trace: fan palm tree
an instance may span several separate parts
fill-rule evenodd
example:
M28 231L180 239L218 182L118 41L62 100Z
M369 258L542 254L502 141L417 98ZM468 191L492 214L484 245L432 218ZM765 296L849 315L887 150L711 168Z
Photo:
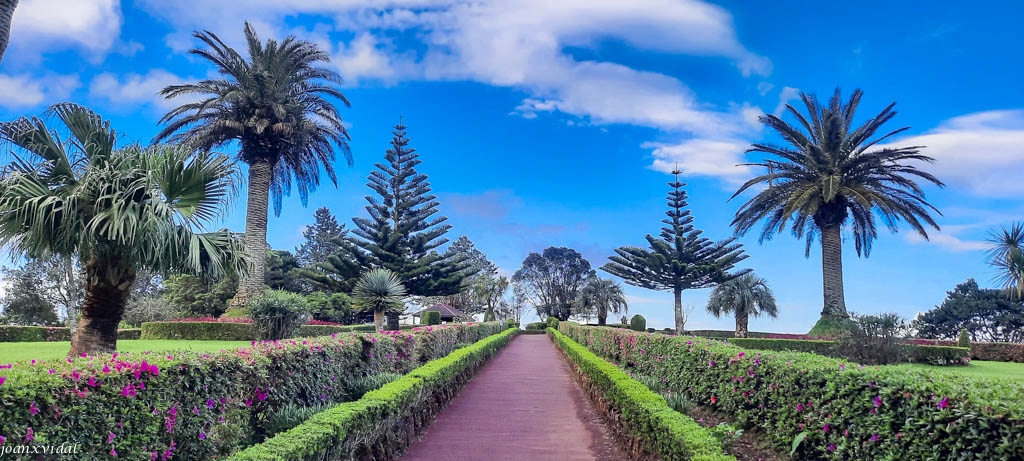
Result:
M751 273L747 274L715 287L710 296L707 308L708 312L716 317L720 317L724 314L734 313L736 325L735 337L744 338L748 336L748 323L749 317L765 314L774 318L778 313L776 303L772 292L765 280Z
M160 92L167 99L188 95L199 99L170 110L161 120L166 126L154 139L185 142L201 150L212 149L236 141L240 144L239 159L248 165L248 187L244 246L249 255L263 255L267 248L266 237L269 198L273 199L275 215L280 215L282 196L290 193L293 181L304 206L310 192L319 186L321 168L336 186L337 180L333 166L335 146L341 150L351 167L352 159L348 145L349 135L331 98L341 101L347 108L349 102L338 88L342 79L337 73L316 65L329 60L329 55L315 44L290 36L279 42L271 40L262 43L251 25L247 22L244 27L249 56L244 57L208 30L194 34L208 48L194 49L190 53L212 62L221 76L188 84L168 86ZM244 306L247 299L264 291L266 264L263 257L253 257L252 268L241 281L238 296L231 302L234 309Z
M55 255L74 258L84 262L85 296L69 356L88 353L110 352L116 350L117 329L138 271L150 270L162 273L189 273L213 276L245 268L240 245L227 230L200 234L203 225L213 220L235 188L236 170L227 156L196 152L179 145L131 146L115 149L117 135L108 122L89 109L65 102L48 110L67 129L67 140L37 117L25 117L0 124L0 138L15 148L14 160L0 173L0 243L27 257L40 258Z
M595 277L589 279L586 285L580 289L576 303L579 309L584 312L595 312L598 319L598 325L605 325L609 313L624 314L628 312L628 306L625 295L620 285L612 280L602 279Z
M2 62L3 57L7 48L9 41L13 15L19 0L0 0L0 62Z
M1017 299L1024 299L1024 223L1014 223L1008 228L1001 226L1000 231L992 231L988 239L989 245L989 263L1000 272L995 278Z
M404 310L404 301L407 295L406 289L402 284L400 278L393 272L387 269L373 269L363 274L355 285L353 293L354 303L357 308L364 311L374 311L374 321L377 331L382 331L386 313Z
M806 116L790 105L785 108L799 123L793 127L776 115L767 114L760 117L760 122L778 133L789 145L754 144L746 151L768 154L770 158L748 165L765 167L767 172L744 183L732 197L736 197L754 186L767 186L739 208L732 223L738 235L743 235L763 219L765 224L760 236L761 243L784 231L792 218L791 230L796 237L806 239L805 257L809 255L815 235L820 237L822 253L824 307L819 325L826 326L848 318L844 295L842 261L842 231L845 225L852 231L857 254L867 257L870 253L872 242L877 236L875 213L891 231L896 232L899 221L906 221L912 229L927 239L926 225L939 230L929 211L942 214L926 200L918 179L943 187L938 178L908 163L914 161L932 163L934 159L921 153L922 146L879 146L881 142L909 128L901 128L878 136L883 125L896 115L893 103L858 127L853 125L854 117L862 96L858 88L844 104L837 88L827 105L821 105L814 95L800 94L807 111Z

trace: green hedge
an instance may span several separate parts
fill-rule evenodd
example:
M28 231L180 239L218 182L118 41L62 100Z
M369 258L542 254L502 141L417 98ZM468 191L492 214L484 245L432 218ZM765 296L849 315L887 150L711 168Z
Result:
M208 322L175 322L146 322L141 325L142 334L140 339L149 340L159 339L176 340L210 340L233 341L247 341L261 338L260 334L254 325L250 323Z
M440 312L436 311L427 311L423 313L421 318L423 325L436 325L441 324L441 317Z
M655 393L642 383L633 379L616 366L600 358L572 339L552 328L547 331L581 374L587 378L582 381L590 394L600 399L608 405L598 405L599 408L607 408L614 416L608 419L616 422L628 435L627 439L638 443L640 449L645 452L657 454L659 458L667 461L686 460L736 460L731 456L723 453L721 445L708 430L689 417L672 409L661 395Z
M37 441L56 441L79 445L82 452L77 460L109 459L113 448L121 459L150 459L154 453L161 458L166 451L175 459L200 460L223 456L261 436L257 423L287 404L302 406L344 402L354 397L349 385L360 377L382 373L406 373L419 365L419 360L439 358L445 349L420 350L421 345L431 342L423 337L438 336L437 342L447 342L455 334L456 340L468 342L492 332L504 331L499 323L435 327L430 330L377 334L344 333L313 338L255 342L250 346L217 353L174 352L170 355L120 353L75 359L14 364L12 368L0 368L0 434L9 441L23 441L31 428Z
M531 322L526 325L525 329L527 330L544 331L547 327L547 326L546 322Z
M0 342L57 342L70 341L72 335L69 328L65 327L16 326L12 325L0 325ZM120 329L118 332L118 339L140 339L140 329Z
M797 434L807 434L795 453L797 459L965 459L1024 459L1024 383L1002 380L964 377L897 367L861 367L836 359L800 352L748 351L733 345L703 338L645 334L607 328L591 328L565 324L559 329L598 355L624 366L627 371L665 380L666 387L697 403L729 415L741 426L759 428L774 448L788 453Z
M637 315L632 316L630 320L630 324L631 330L636 331L644 331L646 328L646 319L641 315L637 314Z
M732 338L727 341L738 346L749 349L783 351L807 352L830 357L841 358L835 341L827 340L802 340L780 339L744 338ZM937 365L964 365L968 363L971 353L970 349L957 347L907 344L903 346L910 362Z
M1011 362L1024 363L1024 343L988 342L970 342L971 356L972 360ZM913 339L912 343L922 345L958 346L957 341L922 339Z
M518 330L506 329L471 346L458 349L445 357L428 362L401 378L365 395L357 401L339 405L315 415L303 424L228 458L235 461L294 461L335 459L395 459L447 404L484 363L513 338Z
M339 325L301 325L298 330L298 337L307 337L326 336L338 333L362 331L373 332L375 329L365 330L357 330L351 326Z

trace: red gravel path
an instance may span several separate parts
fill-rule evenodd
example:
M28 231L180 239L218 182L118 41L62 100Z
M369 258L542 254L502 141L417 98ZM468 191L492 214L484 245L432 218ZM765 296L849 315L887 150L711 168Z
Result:
M614 461L626 459L603 424L600 416L592 407L551 340L545 335L522 335L517 337L486 365L465 387L402 459L402 461L503 461L507 460L564 461L587 460Z

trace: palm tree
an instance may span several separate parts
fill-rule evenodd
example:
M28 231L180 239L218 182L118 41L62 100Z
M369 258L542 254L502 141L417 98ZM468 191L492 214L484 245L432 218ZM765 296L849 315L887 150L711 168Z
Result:
M843 287L842 256L842 229L848 225L853 235L857 254L867 257L876 234L875 212L892 232L896 232L898 223L904 220L918 233L927 240L926 225L939 229L928 211L940 212L925 200L924 193L916 180L921 179L942 187L943 183L934 176L907 163L911 161L934 162L932 158L921 153L922 146L895 147L878 145L883 141L909 128L901 128L876 137L882 126L896 115L893 102L874 117L855 128L853 120L863 92L857 89L844 104L838 88L826 106L821 105L814 95L800 94L808 113L806 117L789 104L785 109L799 122L795 128L771 113L761 116L758 120L781 135L788 145L754 144L747 150L777 157L746 165L766 167L767 172L744 183L732 198L759 184L767 186L738 209L732 224L739 235L745 234L761 220L766 221L760 236L760 243L785 230L788 221L792 219L791 231L798 238L806 238L805 256L809 256L815 234L821 238L824 306L820 323L823 327L848 318Z
M997 280L1017 299L1024 299L1024 223L1012 223L1009 229L1001 226L1000 231L992 231L988 239L989 245L989 263L998 270Z
M0 138L16 148L14 159L0 174L0 244L9 245L16 253L33 259L54 255L78 259L84 263L85 296L69 356L115 351L118 327L137 272L145 269L163 273L188 273L215 276L243 268L240 245L227 230L208 233L197 232L216 217L235 186L236 170L227 156L196 152L179 145L131 146L115 149L118 134L97 113L76 104L62 103L48 110L66 127L67 137L51 129L38 117L25 117L0 124Z
M371 310L374 314L374 321L377 331L382 331L385 313L399 311L404 310L404 301L407 295L406 289L402 284L400 278L393 272L387 269L373 269L363 274L355 285L353 296L356 307L361 310Z
M1 63L8 45L10 34L13 15L19 0L0 0L0 61Z
M765 280L750 273L715 287L711 294L707 307L708 312L716 317L720 317L724 314L734 313L736 323L735 338L747 338L749 316L757 317L762 314L777 317L778 312L774 297Z
M166 126L154 139L185 142L201 150L212 149L234 141L240 144L239 159L248 165L248 187L244 246L249 255L263 255L267 247L266 238L269 197L273 199L275 215L280 216L282 196L289 194L294 181L304 206L310 193L319 185L321 167L336 186L337 180L332 164L335 158L334 147L340 148L351 167L352 159L348 144L349 136L336 107L327 98L334 98L349 106L349 102L337 87L342 82L339 74L315 64L329 61L329 55L315 44L290 36L279 42L271 40L262 43L250 24L245 24L248 56L244 57L208 30L194 34L209 49L194 49L190 52L215 64L221 76L192 83L166 87L160 93L169 99L181 96L198 96L198 100L186 103L168 112L161 120ZM243 307L248 298L264 292L266 265L263 257L253 257L253 267L241 281L238 295L232 302L233 309Z
M588 280L586 285L580 289L576 303L582 312L596 312L599 325L605 325L609 313L619 314L628 312L628 307L625 295L620 285L612 280L602 279L595 277Z

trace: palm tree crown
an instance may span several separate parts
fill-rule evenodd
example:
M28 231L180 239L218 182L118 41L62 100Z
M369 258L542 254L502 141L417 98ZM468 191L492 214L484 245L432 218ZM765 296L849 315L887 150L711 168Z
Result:
M0 244L8 245L18 253L35 259L55 255L77 258L85 263L86 297L79 328L88 334L93 324L114 322L112 343L78 344L78 332L72 351L90 352L113 349L117 325L137 270L147 269L162 273L181 272L214 276L244 268L237 240L226 230L202 234L201 227L215 218L235 186L236 172L228 156L192 152L190 148L174 145L138 146L115 149L117 134L98 114L78 105L67 103L54 106L48 112L61 121L71 138L65 142L38 117L27 117L0 124L0 138L16 147L15 159L0 173Z
M724 314L734 313L737 325L736 337L747 337L747 321L750 316L759 316L763 314L773 317L778 315L776 303L772 292L763 278L758 277L751 273L748 273L716 287L712 292L707 305L708 312L716 317L720 317Z
M928 203L917 179L943 186L938 178L907 163L912 161L933 162L932 158L921 153L922 146L895 147L878 145L883 141L909 128L902 128L879 135L882 126L896 115L892 104L859 126L854 126L854 117L863 93L857 89L844 104L838 88L826 106L821 104L813 95L800 94L807 111L807 117L789 104L785 110L799 122L795 128L775 115L765 114L758 119L780 135L788 145L754 144L746 151L768 154L769 158L749 165L765 167L767 172L744 183L732 198L758 185L767 186L738 209L732 224L737 233L743 235L763 219L764 225L760 237L762 242L785 230L791 218L790 229L796 237L806 239L805 255L809 255L815 234L822 240L826 295L824 315L847 317L842 291L841 246L841 230L850 220L857 255L868 256L877 233L875 214L895 233L899 221L905 221L917 232L927 239L926 226L939 228L930 213L939 211Z
M620 285L614 281L592 277L577 295L577 303L581 311L587 313L595 313L598 318L598 324L604 325L609 313L619 314L628 312L628 306L625 295Z
M1009 290L1018 299L1024 298L1024 223L1012 223L1009 228L1001 227L999 231L992 231L988 239L989 247L989 263L998 270L997 281Z

